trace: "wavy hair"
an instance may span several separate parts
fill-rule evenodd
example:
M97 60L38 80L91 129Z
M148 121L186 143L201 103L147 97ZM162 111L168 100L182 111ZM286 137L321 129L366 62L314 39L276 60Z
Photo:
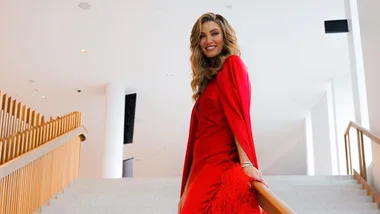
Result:
M192 76L191 87L193 91L193 99L196 100L204 91L207 86L208 82L214 77L222 67L225 59L231 55L236 55L240 56L240 48L238 47L236 34L233 28L223 16L218 14L210 13L206 13L199 17L193 26L190 38L190 44L191 54L190 58L192 69ZM202 52L200 47L200 43L201 33L202 24L209 21L213 21L219 25L223 34L224 42L224 46L221 54L214 59L215 61L212 67L210 65L210 61Z

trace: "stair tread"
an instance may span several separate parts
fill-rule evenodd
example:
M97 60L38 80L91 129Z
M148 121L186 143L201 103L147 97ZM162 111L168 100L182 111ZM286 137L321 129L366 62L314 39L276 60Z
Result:
M72 182L69 187L65 189L63 193L58 195L56 199L51 200L50 205L42 208L42 214L51 214L55 213L59 214L94 213L108 213L112 214L121 213L163 213L177 213L176 209L181 178L170 177L168 178L137 178L115 179L78 179ZM270 188L274 193L285 201L296 213L314 214L318 213L331 214L380 214L380 212L372 201L372 199L351 176L264 176ZM139 191L142 189L146 191Z

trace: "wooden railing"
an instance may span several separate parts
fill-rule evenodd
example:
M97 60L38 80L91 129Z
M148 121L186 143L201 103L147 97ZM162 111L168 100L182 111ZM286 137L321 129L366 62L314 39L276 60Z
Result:
M377 204L378 209L380 209L380 196L375 189L368 184L368 180L367 169L365 152L364 139L364 135L368 138L373 142L380 146L380 138L367 129L352 121L348 125L344 135L345 143L346 160L347 172L348 175L353 175L356 180L362 185L362 188L366 190L368 195L372 197L372 202ZM358 155L359 163L359 172L356 171L352 165L352 155L351 148L350 131L352 128L356 130L357 136Z
M48 122L38 126L34 126L29 129L23 131L16 134L0 140L0 165L5 163L17 157L42 145L50 141L55 138L64 134L74 129L79 127L81 124L81 114L78 112L74 112L63 117L59 117Z
M279 198L263 184L259 182L253 182L252 184L255 189L256 189L258 201L261 208L268 214L292 214L296 213Z
M30 128L33 126L43 125L44 121L44 117L39 113L27 106L16 100L4 93L0 89L0 139L3 139L7 137Z
M367 182L367 171L365 153L364 140L363 136L367 137L380 146L380 137L379 137L372 133L367 129L352 121L351 121L348 126L344 134L345 144L346 160L347 174L352 175L354 174L354 169L352 165L351 143L350 138L350 132L351 128L352 128L356 129L357 135L358 154L359 160L359 175L362 176Z
M85 139L84 135L86 131L81 125L81 113L75 112L70 114L30 128L7 138L0 140L0 214L29 214L37 210L58 193L74 179L78 176L80 155L81 142Z

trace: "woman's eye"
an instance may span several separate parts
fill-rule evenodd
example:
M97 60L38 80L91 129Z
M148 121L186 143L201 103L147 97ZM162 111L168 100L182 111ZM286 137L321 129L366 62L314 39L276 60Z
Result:
M216 36L220 34L217 32L214 33L212 33L212 36Z

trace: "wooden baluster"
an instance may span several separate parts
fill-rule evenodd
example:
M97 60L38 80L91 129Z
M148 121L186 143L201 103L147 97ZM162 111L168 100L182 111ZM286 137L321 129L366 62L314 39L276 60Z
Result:
M0 138L5 138L6 129L7 123L7 115L6 110L7 102L7 98L6 94L4 94L2 95L1 112L1 123Z
M15 140L15 158L19 156L21 156L22 152L21 154L21 147L23 142L22 141L22 136L19 132L17 135L16 133Z
M5 138L6 137L8 121L8 117L7 108L8 104L7 100L8 102L7 96L5 93L3 96L2 108L3 120L3 126L1 131L0 129L1 133L1 138Z
M36 126L41 126L41 115L42 114L38 113L36 115Z
M16 110L17 104L16 100L14 100L12 101L11 116L12 120L10 126L11 124L10 131L11 129L10 134L11 135L15 134L18 132L16 131L17 123L18 118L16 116Z
M11 151L11 159L9 160L12 160L16 158L16 153L17 141L17 137L15 136L10 137L11 139L12 150Z
M10 110L11 112L11 97L7 97L7 104L6 109L5 111L7 116L6 119L7 117L6 122L5 133L5 137L8 137L9 136L10 128L10 122L12 118L11 117Z
M367 169L365 157L365 149L364 145L363 132L361 131L359 131L359 135L361 144L361 150L360 148L361 154L361 158L362 156L361 163L363 169L362 173L362 177L367 181Z
M3 146L4 143L3 140L0 139L0 166L2 164L3 150L4 149Z
M16 129L15 127L16 132L20 132L24 130L21 127L22 121L23 123L21 115L22 106L21 102L19 102L17 103L17 107L16 110L17 108L16 116L17 120Z
M357 129L356 132L357 132L357 136L358 150L359 166L359 171L361 176L363 176L363 167L362 162L363 164L362 159L362 144L360 134L360 130Z
M80 154L81 139L78 137L69 140L61 146L21 168L13 172L0 180L0 213L31 213L48 201L51 197L55 195L66 187L70 181L78 176L79 172ZM11 97L3 96L0 91L1 101L0 106L4 107L5 111L0 112L1 119L0 123L1 127L6 127L7 131L3 131L8 137L4 139L0 139L0 165L18 157L39 146L80 126L81 113L75 112L71 113L63 117L58 117L46 123L41 115L14 100L8 99Z
M23 152L25 153L31 150L32 138L32 130L27 130L23 132L25 133L24 151Z
M21 126L22 130L26 130L27 128L27 122L26 124L27 118L27 109L26 105L23 105L22 109L22 113L21 118L22 118L22 122Z
M1 117L1 125L0 134L0 138L4 138L5 137L6 121L6 111L5 113L6 105L6 94L2 94L1 97L1 113L0 111Z
M30 123L31 117L30 119L31 113L31 109L29 108L27 108L26 113L26 120L25 121L26 125L26 129L27 129L31 128Z
M36 113L34 109L31 114L31 127L37 126L36 125Z
M346 166L346 170L348 175L350 174L350 169L351 167L349 161L349 157L348 148L349 146L347 137L348 138L349 136L348 135L344 135L345 149Z
M7 146L6 156L5 161L7 162L11 159L12 147L12 140L11 138L7 138L5 142L6 142Z
M4 162L5 164L7 152L7 145L8 147L6 140L3 140L2 143L1 157L0 161L0 165L2 165Z
M352 160L351 145L350 139L350 135L348 135L348 149L349 157L350 171L350 175L353 175L353 171Z
M5 193L6 187L5 178L1 178L0 181L0 213L5 213L5 207L6 195L6 191Z

